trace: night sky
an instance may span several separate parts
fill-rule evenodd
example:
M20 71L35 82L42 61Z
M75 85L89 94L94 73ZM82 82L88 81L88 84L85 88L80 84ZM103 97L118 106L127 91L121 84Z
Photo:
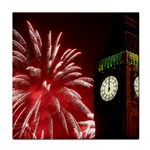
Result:
M82 72L83 76L94 77L94 67L96 63L98 58L103 54L108 45L110 39L111 27L111 20L112 14L108 13L13 13L13 28L19 32L24 38L27 43L31 43L30 40L27 26L26 21L28 20L37 31L39 32L44 46L43 51L47 52L47 42L48 37L47 37L50 30L52 31L52 44L54 43L57 37L60 32L63 32L63 36L62 34L60 41L61 45L60 49L61 53L70 48L72 49L76 48L83 53L79 56L79 57L75 59L76 64L82 68ZM84 96L84 99L86 99L85 104L91 107L91 110L93 107L94 97L93 91L88 92L88 94L86 90L86 94L82 92ZM30 44L29 47L30 49Z
M93 77L94 71L94 66L98 58L102 55L108 44L110 36L111 26L111 18L112 14L108 13L13 13L13 28L17 30L25 39L27 42L29 37L28 33L26 21L28 20L33 26L35 29L39 31L43 44L45 43L45 47L47 43L47 36L49 31L51 30L52 32L53 43L60 32L63 32L63 34L60 41L61 45L61 51L65 51L66 49L71 48L73 49L76 48L82 52L82 54L79 58L78 62L82 68L85 75L92 77Z

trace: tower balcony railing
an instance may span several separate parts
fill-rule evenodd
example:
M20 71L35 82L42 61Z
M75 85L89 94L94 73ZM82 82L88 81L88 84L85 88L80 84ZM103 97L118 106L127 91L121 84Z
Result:
M126 62L131 65L133 65L138 68L139 62L139 58L137 54L135 54L132 52L125 50L127 51L122 51L114 55L108 57L99 61L98 64L98 71L101 72L107 69L114 68L119 65L124 64Z

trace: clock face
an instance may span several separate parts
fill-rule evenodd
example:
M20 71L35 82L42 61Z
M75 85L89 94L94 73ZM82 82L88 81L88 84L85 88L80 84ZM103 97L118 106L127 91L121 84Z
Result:
M134 81L134 88L137 98L139 95L139 77L137 76Z
M103 100L106 101L110 101L114 98L117 93L118 89L118 81L116 77L112 76L107 76L109 77L106 77L102 83L101 87L100 88L100 94Z

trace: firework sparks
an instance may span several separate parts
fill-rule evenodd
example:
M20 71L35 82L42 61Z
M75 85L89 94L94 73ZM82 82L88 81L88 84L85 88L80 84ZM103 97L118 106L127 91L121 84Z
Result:
M30 40L31 38L32 49L28 50L27 44L21 34L14 30L13 31L13 64L18 69L14 69L13 82L13 138L34 139L42 139L65 138L77 138L81 139L86 138L94 138L95 134L95 124L93 120L93 113L89 109L82 101L82 97L80 93L76 91L76 86L84 87L88 89L93 87L93 80L88 77L83 77L81 72L81 68L75 64L74 60L82 53L76 49L68 49L60 56L59 52L60 50L60 46L59 42L62 34L62 32L59 34L54 45L52 45L52 35L50 30L48 37L48 41L47 56L44 56L41 37L38 31L33 28L31 24L27 21L29 32ZM82 117L78 117L78 114L84 116ZM31 51L33 53L30 55Z

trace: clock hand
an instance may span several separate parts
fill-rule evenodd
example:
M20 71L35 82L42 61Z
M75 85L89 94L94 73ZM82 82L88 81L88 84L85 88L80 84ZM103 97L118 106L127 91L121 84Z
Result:
M110 91L110 76L109 78L108 87L108 91Z

